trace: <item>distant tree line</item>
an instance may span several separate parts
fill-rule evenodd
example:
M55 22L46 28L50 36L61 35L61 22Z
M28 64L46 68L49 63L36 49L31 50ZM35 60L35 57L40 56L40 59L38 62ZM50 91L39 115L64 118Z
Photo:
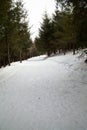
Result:
M27 17L27 13L24 8L23 3L21 0L17 0L15 3L13 0L0 0L0 31L0 67L2 66L6 66L8 64L9 66L11 62L15 61L20 60L21 63L22 61L22 60L27 58L28 56L28 49L32 43L32 41L30 37L30 30L28 26L28 23L26 19Z
M40 53L47 53L47 54L49 57L51 53L55 53L54 54L59 50L59 54L61 51L65 54L67 50L73 50L73 54L75 54L75 50L79 48L83 48L87 47L87 0L55 0L56 4L56 8L52 18L49 18L48 14L46 12L43 18L43 21L39 30L39 36L35 38L35 44Z

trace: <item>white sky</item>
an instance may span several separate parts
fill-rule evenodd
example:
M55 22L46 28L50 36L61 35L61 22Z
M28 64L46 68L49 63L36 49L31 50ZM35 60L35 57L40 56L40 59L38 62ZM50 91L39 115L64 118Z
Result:
M32 36L31 34L32 39L36 38L34 37L37 36L38 32L38 30L39 26L40 28L40 24L42 21L43 15L46 10L48 14L50 17L51 17L55 9L55 0L23 0L23 1L25 5L26 10L28 11L29 25L30 26L32 26L31 31Z

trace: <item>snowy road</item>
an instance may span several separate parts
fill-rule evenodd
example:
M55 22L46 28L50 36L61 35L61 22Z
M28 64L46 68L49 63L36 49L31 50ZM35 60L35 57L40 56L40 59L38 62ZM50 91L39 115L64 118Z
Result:
M18 63L12 63L11 67L8 67L0 69L0 130L87 130L87 64L85 64L81 58L80 61L77 57L70 54L65 55L67 56L60 55L62 56L58 56L47 58L45 56L35 57L23 62L22 64Z

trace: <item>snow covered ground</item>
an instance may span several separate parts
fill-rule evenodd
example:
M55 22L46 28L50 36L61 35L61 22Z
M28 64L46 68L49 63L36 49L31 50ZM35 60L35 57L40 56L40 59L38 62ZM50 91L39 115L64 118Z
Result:
M0 69L0 130L87 130L87 64L84 63L83 59L78 59L77 55L74 56L70 54L68 54L65 56L61 55L48 58L46 58L46 56L35 57L25 61L21 64L18 62L14 63L9 67L4 68Z

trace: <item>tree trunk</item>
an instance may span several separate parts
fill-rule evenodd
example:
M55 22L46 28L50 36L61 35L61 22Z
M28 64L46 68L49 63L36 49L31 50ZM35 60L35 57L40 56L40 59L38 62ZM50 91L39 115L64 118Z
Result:
M9 67L10 65L10 53L8 40L7 33L6 36L6 40L7 50L8 62Z
M56 50L52 51L55 53L53 54L56 54Z
M9 46L9 42L8 44L8 64L10 67L10 55Z
M73 45L73 55L75 55L75 45Z
M22 63L22 52L20 48L20 63Z
M3 64L4 68L6 65L5 61L5 57L3 57Z
M59 55L60 53L60 47L59 49Z
M66 49L64 47L63 52L65 56L66 53Z
M48 58L50 55L50 51L47 52Z

